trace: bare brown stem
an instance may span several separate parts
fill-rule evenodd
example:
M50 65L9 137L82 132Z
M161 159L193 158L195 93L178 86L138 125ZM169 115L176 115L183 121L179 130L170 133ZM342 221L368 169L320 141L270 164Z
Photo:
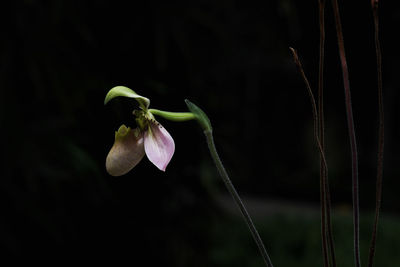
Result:
M325 0L318 0L319 12L319 28L320 32L319 53L319 64L318 87L318 119L319 117L318 126L319 136L321 144L322 149L325 150L325 138L324 133L325 129L324 122L324 110L323 106L324 100L324 65L325 43ZM321 234L327 235L328 248L330 254L331 266L336 267L336 260L334 244L332 231L331 216L331 204L329 184L327 170L324 166L321 158L320 161L320 178L321 206L321 231L326 231ZM322 186L326 186L323 190Z
M321 172L320 187L321 211L321 234L322 242L323 262L324 266L327 267L329 266L328 253L327 227L326 218L326 187L326 180L328 172L328 169L324 151L320 138L321 130L320 126L318 122L320 121L318 114L317 107L313 93L309 82L306 76L300 60L297 53L295 49L291 48L290 49L292 53L294 61L306 85L311 102L312 106L312 110L314 125L314 134L318 148L320 156L321 171L323 174Z
M344 44L342 27L341 22L337 0L332 0L332 4L334 15L338 42L340 62L341 61L343 79L345 95L345 104L349 137L350 143L351 153L352 181L353 215L354 245L354 249L355 267L361 267L360 256L359 233L359 199L358 172L358 162L357 147L356 138L352 108L350 87L348 67L345 52Z
M379 122L378 135L378 143L377 166L376 193L376 202L374 223L373 228L371 242L369 251L368 262L368 267L372 267L374 259L376 246L377 232L381 204L382 194L383 166L384 138L384 116L383 101L382 68L382 60L380 44L379 37L379 27L378 4L379 0L372 0L371 3L374 21L375 43L376 52L377 70L378 103Z

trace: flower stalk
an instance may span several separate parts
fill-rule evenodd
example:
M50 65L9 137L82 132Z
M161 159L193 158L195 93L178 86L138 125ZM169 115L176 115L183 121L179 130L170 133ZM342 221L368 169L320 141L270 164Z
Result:
M217 169L225 185L239 209L254 239L263 258L267 267L274 267L267 252L263 242L248 212L238 193L233 185L225 168L224 167L216 149L212 132L212 129L210 121L205 113L198 107L194 104L188 100L185 101L190 111L194 114L196 118L203 130L206 138L208 147L212 158Z
M156 109L149 109L148 111L154 115L156 115L172 121L176 121L178 122L190 120L195 119L195 117L193 113L187 112L173 112L163 111Z

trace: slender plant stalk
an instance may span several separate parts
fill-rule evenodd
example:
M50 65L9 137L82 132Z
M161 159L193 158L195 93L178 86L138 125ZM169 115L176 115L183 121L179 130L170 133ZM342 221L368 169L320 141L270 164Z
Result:
M265 262L268 267L273 267L273 265L263 243L262 239L259 235L257 230L240 197L230 179L220 159L215 146L212 131L204 131L207 141L208 146L210 153L219 172L222 178L224 183L237 205L241 212L254 239Z
M325 0L318 0L319 10L319 25L320 30L319 51L319 66L318 89L318 105L319 123L318 121L319 129L319 134L321 145L324 149L324 119L323 98L324 76L324 62L325 40L325 18L324 14L325 6Z
M208 146L211 156L220 175L226 187L239 209L255 241L262 256L267 267L274 267L267 252L263 242L248 212L245 206L231 181L227 173L217 152L214 141L212 131L212 127L209 119L205 113L197 106L188 100L185 100L189 110L194 114L197 120L202 128L206 138Z
M320 141L321 149L324 152L324 124L323 101L323 80L324 58L324 44L325 40L324 21L324 10L325 0L318 0L319 12L320 39L319 50L319 62L318 85L318 121L313 123L318 125L318 137ZM324 165L320 155L320 183L321 215L321 225L322 247L323 252L324 266L329 266L328 255L328 246L327 242L328 238L327 223L327 209L326 188L327 190L326 180L327 170ZM308 91L312 90L309 87Z
M375 215L372 236L369 252L368 261L368 267L372 267L374 259L376 246L377 231L380 211L382 195L383 166L384 138L384 111L383 107L382 70L382 60L380 44L379 37L379 25L378 8L378 4L379 0L372 0L371 2L374 22L375 38L376 57L377 65L377 75L378 97L379 128L378 131L378 143L377 166L376 193L376 202Z
M336 260L331 219L331 204L329 184L327 170L323 162L322 157L320 157L320 173L321 211L321 229L327 240L330 254L331 266L336 267ZM318 85L318 131L322 150L325 151L324 122L324 110L323 106L324 100L323 96L324 82L324 65L325 43L325 0L318 0L319 12L320 39L319 46L319 62Z
M341 22L337 0L332 0L332 4L334 15L338 42L340 62L341 61L343 79L345 95L345 105L347 117L348 130L349 134L351 152L352 170L352 193L353 203L354 245L354 249L355 267L361 267L360 256L359 233L359 199L358 172L358 162L357 147L353 116L351 100L351 96L349 79L349 75L346 57L345 52L343 36Z
M324 171L324 176L321 176L320 183L321 212L321 236L322 240L323 262L325 267L329 266L328 253L327 231L326 214L326 192L327 186L325 185L328 175L328 168L323 147L320 138L320 130L318 122L320 121L318 114L316 102L309 82L304 72L301 62L295 49L291 48L290 49L292 53L294 61L306 85L312 106L312 110L314 125L314 134L317 145L319 152L322 166L321 167Z

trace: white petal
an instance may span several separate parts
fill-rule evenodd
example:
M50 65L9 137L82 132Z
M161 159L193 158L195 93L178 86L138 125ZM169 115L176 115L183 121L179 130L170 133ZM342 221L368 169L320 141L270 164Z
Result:
M149 160L161 170L165 171L166 168L172 157L174 153L175 148L175 144L173 139L163 126L157 122L150 122L149 129L145 132L144 137L144 148L147 156Z

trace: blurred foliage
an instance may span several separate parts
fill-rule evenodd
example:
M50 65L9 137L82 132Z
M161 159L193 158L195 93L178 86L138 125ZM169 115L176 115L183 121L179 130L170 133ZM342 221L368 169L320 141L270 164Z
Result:
M115 130L123 123L134 128L131 112L135 105L134 101L119 99L104 108L103 103L106 92L115 85L124 85L151 99L153 108L175 111L187 111L183 99L187 98L200 105L211 119L218 149L240 193L313 202L318 201L318 157L313 138L310 104L303 84L290 57L288 46L297 47L311 81L315 84L318 42L317 1L307 5L294 0L266 1L257 4L244 1L217 1L203 0L180 3L158 3L154 1L118 1L10 0L1 11L0 73L1 181L0 249L2 254L15 260L28 259L32 261L83 259L137 262L145 260L153 264L177 266L209 266L237 261L231 257L235 246L248 231L244 228L230 228L232 221L223 217L213 199L221 192L225 192L209 159L201 131L195 123L172 123L160 120L176 140L176 153L166 173L161 173L145 159L127 176L119 178L108 177L104 168L105 157L112 144ZM372 21L368 3L347 3L342 6L345 39L349 57L356 125L360 144L360 176L362 209L370 210L373 204L376 139L376 97ZM351 203L348 145L343 106L343 93L331 16L327 8L326 124L328 161L334 204ZM385 158L384 211L396 211L398 200L398 174L399 92L396 80L397 46L393 36L393 26L399 23L399 8L385 3L382 9L382 36L387 128L387 141ZM304 231L289 236L299 244L291 248L295 257L307 258L310 250L318 247L317 221L301 223ZM247 256L256 252L250 241L245 241L246 245L237 256L247 263ZM278 261L281 247L280 238L266 238ZM281 227L286 221L265 223L274 234L285 234ZM214 247L208 243L218 237L218 251L210 252Z
M280 211L271 217L265 216L257 221L260 233L263 236L271 257L275 266L322 266L322 259L320 237L320 223L317 214L305 216L301 214L289 214L285 211ZM212 230L214 234L210 244L210 258L216 266L264 266L263 260L259 256L250 236L246 232L240 217L229 217L222 223L215 224ZM396 218L383 216L381 223L382 230L379 234L375 266L396 266L400 264L400 259L397 254L400 248L399 238L400 221ZM351 214L347 212L336 212L333 220L335 245L338 266L354 266L352 233L353 229ZM361 219L361 236L369 236L371 225L371 214L365 214ZM362 258L367 259L370 239L363 237L360 241Z

